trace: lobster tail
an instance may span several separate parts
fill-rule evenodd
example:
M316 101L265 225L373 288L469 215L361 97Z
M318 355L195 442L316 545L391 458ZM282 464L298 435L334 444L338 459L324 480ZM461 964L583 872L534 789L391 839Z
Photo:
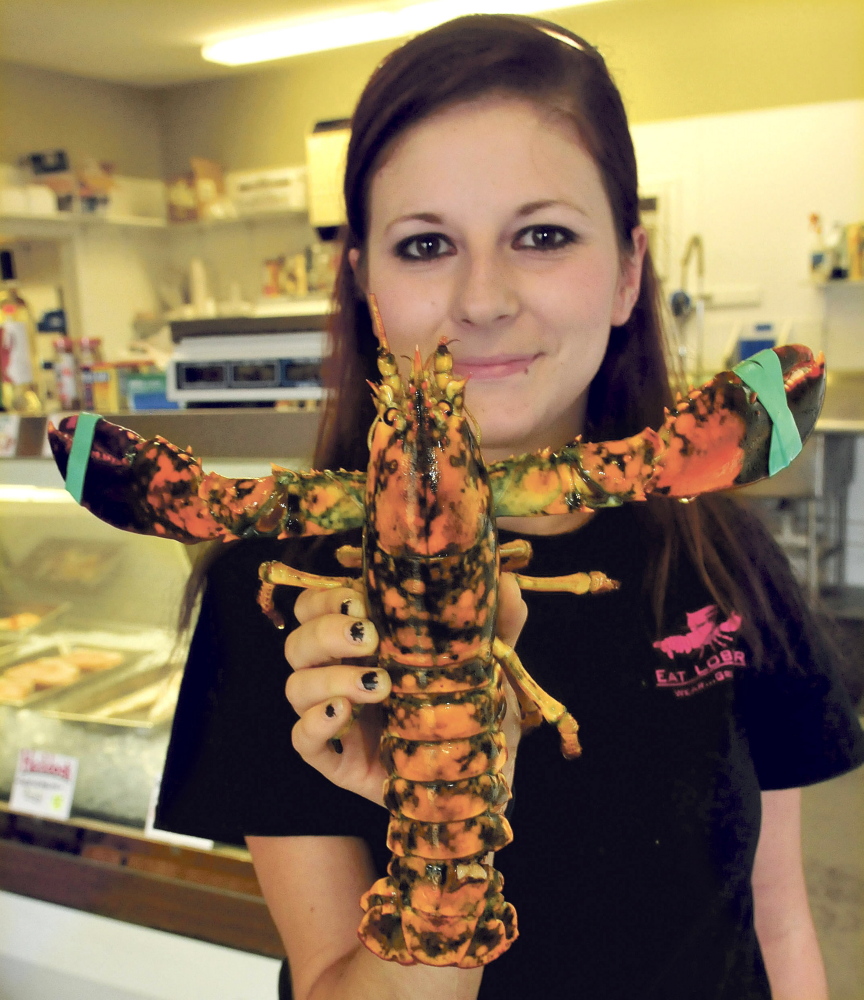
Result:
M419 857L394 858L388 866L388 876L376 882L360 901L364 914L359 930L360 937L369 949L382 958L406 965L419 963L437 966L478 967L493 961L509 947L518 935L516 911L502 896L504 878L491 866L480 861L430 863Z

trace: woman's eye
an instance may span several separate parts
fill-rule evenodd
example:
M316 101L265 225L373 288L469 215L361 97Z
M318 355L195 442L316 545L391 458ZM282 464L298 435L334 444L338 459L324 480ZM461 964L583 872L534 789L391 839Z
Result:
M522 230L517 234L513 242L514 247L518 249L526 248L544 250L557 249L576 241L576 236L574 232L565 227L553 225L535 225Z
M405 259L416 260L432 260L455 253L455 249L450 241L441 234L428 233L409 237L399 242L395 248L395 255Z

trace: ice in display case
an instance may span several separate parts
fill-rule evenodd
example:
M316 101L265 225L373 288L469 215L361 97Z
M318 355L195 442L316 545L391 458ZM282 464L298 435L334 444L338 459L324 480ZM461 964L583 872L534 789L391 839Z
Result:
M72 814L139 828L143 828L152 791L161 773L188 641L177 634L178 615L191 566L189 549L173 541L137 535L109 527L78 506L64 490L40 487L0 485L0 799L8 799L20 749L51 751L75 757L79 763Z

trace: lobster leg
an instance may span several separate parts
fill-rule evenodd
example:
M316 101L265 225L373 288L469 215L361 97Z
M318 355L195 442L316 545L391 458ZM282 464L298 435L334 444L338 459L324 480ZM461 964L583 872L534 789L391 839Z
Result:
M519 699L523 714L523 722L530 728L539 723L539 717L558 728L561 739L563 755L569 760L581 755L581 747L578 740L578 724L563 704L559 702L542 689L526 670L514 650L497 637L493 643L493 654L503 668Z
M339 547L336 551L336 557L338 562L344 567L350 569L362 569L362 550L360 547L344 545Z
M276 586L293 586L306 589L335 589L341 587L347 587L362 592L362 584L357 578L321 576L295 569L277 561L268 561L259 565L259 577L261 581L257 601L262 610L279 629L284 629L285 625L283 617L274 607L272 596Z
M606 593L619 589L620 583L599 571L591 571L590 573L580 572L563 576L541 578L524 575L520 573L513 573L520 589L538 592L569 592L577 595Z
M499 545L499 553L502 571L511 572L523 568L528 565L533 554L532 546L526 539L514 539L513 541L505 543Z

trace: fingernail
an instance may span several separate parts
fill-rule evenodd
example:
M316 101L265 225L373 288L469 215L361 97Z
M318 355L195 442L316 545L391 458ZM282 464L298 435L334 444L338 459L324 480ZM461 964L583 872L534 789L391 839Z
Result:
M349 615L350 611L349 611L351 604L351 600L350 598L343 601L340 606L340 613L343 615Z
M366 634L366 626L364 620L357 620L350 625L349 633L351 640L359 644L365 640Z
M373 670L362 674L360 681L362 686L365 690L372 691L377 689L380 681L377 671Z
M335 738L330 740L331 745L333 750L338 754L343 754L343 746L341 740Z
M332 703L328 703L325 708L325 713L328 718L333 718L336 714L336 708Z

